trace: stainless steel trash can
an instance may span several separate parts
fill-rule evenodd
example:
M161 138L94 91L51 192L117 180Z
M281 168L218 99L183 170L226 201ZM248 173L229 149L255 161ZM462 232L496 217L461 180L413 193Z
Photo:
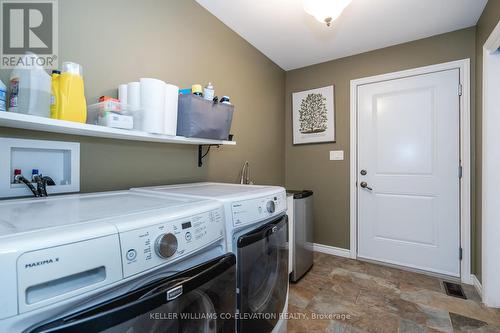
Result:
M293 247L292 254L292 272L290 278L292 282L296 282L309 271L313 264L313 219L313 192L308 190L303 190L299 191L288 191L288 193L293 194L293 224L292 228L293 236L293 243L289 245Z

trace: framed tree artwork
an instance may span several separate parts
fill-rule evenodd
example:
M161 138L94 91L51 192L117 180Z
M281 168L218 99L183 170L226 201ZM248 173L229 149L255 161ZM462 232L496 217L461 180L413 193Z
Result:
M293 144L303 144L312 143L331 142L335 142L334 110L334 85L300 92L292 93L293 127Z

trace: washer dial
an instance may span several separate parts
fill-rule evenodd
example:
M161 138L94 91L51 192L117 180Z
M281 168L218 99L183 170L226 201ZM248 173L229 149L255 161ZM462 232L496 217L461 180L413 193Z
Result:
M176 236L171 233L168 233L161 235L156 239L155 246L155 250L158 256L159 256L166 259L174 255L177 250L178 246L178 242Z

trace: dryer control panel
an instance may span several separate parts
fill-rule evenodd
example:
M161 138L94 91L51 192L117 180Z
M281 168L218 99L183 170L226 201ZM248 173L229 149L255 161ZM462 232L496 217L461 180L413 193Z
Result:
M120 239L124 277L128 277L162 264L176 261L224 237L224 230L223 209L217 209L212 211L177 220L120 233Z
M238 227L247 224L263 220L280 214L286 210L286 195L283 190L283 193L252 199L235 202L233 202L231 206L232 210L232 214L233 226Z

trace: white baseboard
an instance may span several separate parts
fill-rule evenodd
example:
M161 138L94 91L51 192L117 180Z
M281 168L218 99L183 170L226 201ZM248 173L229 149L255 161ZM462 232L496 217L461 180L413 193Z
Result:
M313 245L313 251L318 252L324 253L326 254L349 258L351 257L351 254L349 249L340 248L321 244L315 243Z
M482 284L481 283L478 279L476 275L472 274L471 273L471 278L474 286L480 297L482 298L483 294Z

